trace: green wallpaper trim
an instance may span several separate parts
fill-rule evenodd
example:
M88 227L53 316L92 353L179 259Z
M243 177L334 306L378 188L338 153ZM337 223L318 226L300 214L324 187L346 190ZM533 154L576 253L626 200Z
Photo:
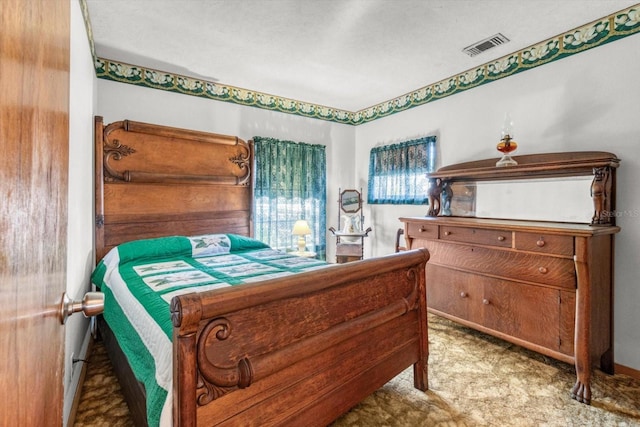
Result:
M569 31L554 38L547 40L478 67L396 98L354 113L352 124L361 124L437 100L488 83L513 75L622 38L640 32L640 4L597 21Z
M312 118L327 120L339 123L352 124L353 113L347 111L281 97L250 90L193 78L100 58L96 58L95 64L97 77L105 79L184 94L276 111Z
M376 105L354 112L310 103L217 83L96 57L94 51L91 29L85 0L79 0L82 6L98 78L110 80L199 97L339 123L357 125L365 123L441 99L581 52L616 40L640 32L640 4L616 13L496 60Z

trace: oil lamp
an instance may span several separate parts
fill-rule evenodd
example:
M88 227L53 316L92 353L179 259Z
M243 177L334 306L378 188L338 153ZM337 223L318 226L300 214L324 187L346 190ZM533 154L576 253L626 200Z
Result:
M501 139L497 146L497 150L503 154L503 155L496 164L497 167L516 166L518 163L509 155L517 149L517 143L512 139L514 135L513 130L513 122L508 112L505 116L501 133Z

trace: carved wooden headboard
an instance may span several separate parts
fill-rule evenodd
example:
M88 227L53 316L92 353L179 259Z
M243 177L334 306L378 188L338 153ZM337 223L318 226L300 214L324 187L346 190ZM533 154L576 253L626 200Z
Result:
M100 260L112 247L130 240L176 235L194 235L210 233L231 233L253 236L252 212L253 200L253 145L235 137L136 122L126 120L104 125L102 117L96 116L95 121L95 138L96 258Z

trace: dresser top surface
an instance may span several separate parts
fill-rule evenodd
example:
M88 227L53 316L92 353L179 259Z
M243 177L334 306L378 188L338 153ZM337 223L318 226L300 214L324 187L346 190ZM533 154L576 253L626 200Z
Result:
M458 217L439 216L437 217L399 217L400 221L405 222L418 222L427 225L443 225L492 229L507 229L512 231L533 232L539 233L543 231L551 233L584 236L588 236L604 234L614 234L620 231L620 228L616 226L605 226L574 223L520 220Z

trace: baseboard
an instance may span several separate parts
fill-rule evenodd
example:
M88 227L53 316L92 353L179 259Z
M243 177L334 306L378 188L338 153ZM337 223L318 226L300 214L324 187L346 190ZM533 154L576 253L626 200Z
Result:
M83 363L80 374L78 383L69 416L69 421L68 425L71 426L75 425L75 421L77 410L81 396L82 396L82 390L87 370L87 363ZM92 351L93 339L91 339L88 346L85 358L87 360L89 359Z
M77 382L74 377L69 388L73 388L67 392L64 401L64 414L63 427L73 426L75 424L75 420L77 409L82 392L82 388L86 374L87 368L86 360L88 360L91 353L93 342L92 330L91 325L87 330L82 346L80 354L78 355L79 359L83 360L82 367L77 375ZM73 392L73 397L71 400L69 394ZM69 398L71 401L71 408L68 405Z
M640 370L638 370L622 365L618 364L614 364L614 372L617 374L623 374L633 378L637 380L640 380Z

